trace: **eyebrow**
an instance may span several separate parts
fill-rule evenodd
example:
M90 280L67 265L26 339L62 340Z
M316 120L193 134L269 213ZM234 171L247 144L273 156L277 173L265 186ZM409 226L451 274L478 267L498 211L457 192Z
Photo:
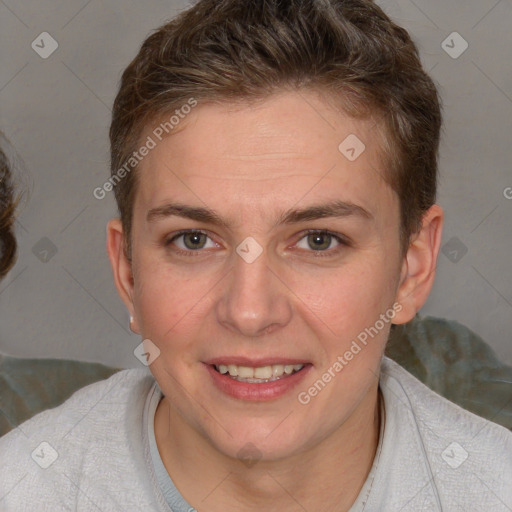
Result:
M292 224L324 218L341 218L354 217L369 221L374 219L373 215L367 210L361 206L353 203L338 200L322 204L314 205L301 209L291 209L280 214L275 222L274 227L280 224ZM154 208L148 211L146 218L147 222L153 222L165 218L176 216L223 227L229 230L229 223L214 211L206 207L198 207L177 203L169 203L162 206Z

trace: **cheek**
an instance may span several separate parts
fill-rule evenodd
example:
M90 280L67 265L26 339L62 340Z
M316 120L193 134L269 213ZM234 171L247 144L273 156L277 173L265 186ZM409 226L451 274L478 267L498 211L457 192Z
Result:
M393 277L388 269L383 258L367 258L343 266L331 272L296 280L296 294L303 300L298 302L306 315L330 336L336 336L338 340L345 339L352 337L369 325L373 325L376 319L389 308L393 301L394 295Z
M190 298L193 293L190 287L183 284L177 276L166 270L162 264L156 264L149 258L140 257L134 270L134 305L143 336L152 339L159 339L167 332L173 329L187 313L191 306L189 306Z
M148 257L139 259L138 269L135 273L134 304L141 331L141 335L154 341L160 348L165 347L173 352L192 349L189 345L197 338L197 332L201 327L212 306L212 294L208 291L214 291L218 276L201 273L200 277L190 272L185 273L177 266L172 267Z

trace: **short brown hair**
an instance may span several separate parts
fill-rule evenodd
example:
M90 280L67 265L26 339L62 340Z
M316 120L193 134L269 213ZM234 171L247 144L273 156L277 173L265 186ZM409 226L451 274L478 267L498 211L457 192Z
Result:
M17 244L14 232L14 227L15 213L17 201L13 189L12 178L9 160L0 146L0 278L4 277L13 265L15 261L17 249ZM0 135L0 140L4 138Z
M405 29L397 25L371 0L201 0L196 4L163 26L145 40L138 54L124 71L114 106L110 133L112 178L134 152L145 126L182 105L192 97L201 102L233 101L240 99L263 98L279 90L321 89L329 92L339 99L347 114L360 118L378 115L384 128L383 157L389 170L385 178L397 193L400 201L402 250L407 249L411 235L419 230L423 215L436 200L438 149L442 119L440 101L435 84L422 68L417 48ZM124 229L127 252L129 257L132 214L138 175L134 170L115 185L115 195Z

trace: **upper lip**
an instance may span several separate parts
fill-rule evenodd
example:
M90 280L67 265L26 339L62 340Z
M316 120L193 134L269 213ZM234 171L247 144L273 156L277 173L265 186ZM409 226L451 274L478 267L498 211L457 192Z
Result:
M205 364L214 365L233 365L251 367L255 368L276 365L293 365L302 364L304 365L309 363L308 360L283 357L250 358L249 357L233 356L227 356L223 357L217 357L204 361Z

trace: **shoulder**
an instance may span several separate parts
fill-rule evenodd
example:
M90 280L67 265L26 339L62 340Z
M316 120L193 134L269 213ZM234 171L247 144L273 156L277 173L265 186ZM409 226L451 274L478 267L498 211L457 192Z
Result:
M15 508L26 501L24 496L32 496L37 489L40 499L45 498L50 503L75 507L80 500L86 502L87 488L93 495L108 495L108 488L115 488L127 493L142 492L137 484L138 472L143 471L144 461L142 438L144 403L155 381L148 368L123 370L105 380L93 383L79 390L60 406L40 413L20 425L0 439L0 451L3 463L0 468L0 497L8 493L6 499ZM138 498L131 502L138 503Z
M151 386L154 380L149 371L144 369L121 370L107 379L90 384L78 390L62 404L57 407L43 411L23 423L0 439L0 446L11 446L17 438L29 438L36 434L39 435L47 430L54 435L66 434L70 428L78 427L83 420L87 425L101 418L107 419L118 418L117 414L124 405L135 397L140 395Z
M440 505L470 507L463 509L474 510L477 503L494 510L504 510L503 502L512 507L512 433L506 428L471 413L432 391L392 360L384 357L381 369L381 387L385 396L386 407L395 408L389 412L399 417L402 425L410 434L409 443L413 437L422 451L424 460L439 495Z

